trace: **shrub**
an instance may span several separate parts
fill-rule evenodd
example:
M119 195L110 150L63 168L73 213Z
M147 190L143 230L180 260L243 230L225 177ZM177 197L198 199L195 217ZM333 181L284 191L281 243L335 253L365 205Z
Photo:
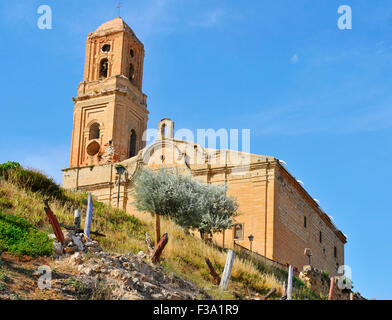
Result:
M0 165L0 176L4 177L5 179L26 190L34 192L38 192L46 196L54 198L60 200L64 200L64 191L53 179L48 177L40 172L33 170L24 169L19 163L15 162L8 162Z
M13 162L9 161L9 162L1 164L0 165L0 177L5 177L3 178L8 179L8 173L11 171L13 171L21 168L21 165L17 162Z
M48 235L34 228L33 226L23 219L12 215L4 214L0 213L0 250L19 255L40 256L48 256L52 254L52 240L49 239Z

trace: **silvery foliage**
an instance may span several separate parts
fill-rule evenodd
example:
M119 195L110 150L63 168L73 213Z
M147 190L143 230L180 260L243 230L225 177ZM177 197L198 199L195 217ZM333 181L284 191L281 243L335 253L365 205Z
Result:
M234 199L227 197L227 185L220 186L202 183L194 179L189 175L181 174L178 170L161 168L157 171L152 171L144 167L136 178L135 187L135 203L138 210L150 212L150 213L168 217L185 229L195 229L207 233L220 232L231 227L233 218L236 214L238 209L238 205Z
M201 196L202 200L202 207L201 218L198 227L199 230L209 234L222 232L224 230L231 228L233 222L233 218L237 215L239 205L234 198L227 197L227 185L219 186L210 184L208 185L204 185L204 191Z

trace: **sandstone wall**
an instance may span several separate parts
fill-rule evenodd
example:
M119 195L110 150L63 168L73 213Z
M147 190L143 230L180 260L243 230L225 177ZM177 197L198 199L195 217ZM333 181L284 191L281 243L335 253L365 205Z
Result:
M344 247L345 239L333 226L326 215L301 187L298 182L281 167L277 167L276 174L276 185L275 189L276 199L275 221L274 254L273 259L284 263L288 263L296 267L301 270L304 265L308 264L308 259L304 254L305 248L310 248L312 252L311 263L321 270L328 270L331 275L336 275L337 267L344 264ZM336 258L335 253L336 246Z

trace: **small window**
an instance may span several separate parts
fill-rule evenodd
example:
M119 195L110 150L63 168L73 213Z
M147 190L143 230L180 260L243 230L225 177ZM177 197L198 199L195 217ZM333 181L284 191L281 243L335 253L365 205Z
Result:
M130 66L129 79L132 83L134 82L135 74L134 66L131 64Z
M307 228L307 218L305 215L304 220L304 228Z
M131 48L130 53L131 58L134 58L134 50L132 49Z
M100 64L100 77L102 77L107 78L108 74L108 59L103 59Z
M243 240L243 224L237 224L235 225L234 226L234 240Z
M137 138L135 130L132 130L130 140L129 157L131 158L135 156L136 156L136 148Z
M337 248L335 245L334 250L334 257L337 258Z
M95 123L91 125L89 133L89 140L99 139L100 137L100 127L98 123Z
M319 235L319 242L322 243L322 233L320 230Z
M104 44L106 45L103 45L102 50L102 52L109 52L111 48L112 47L108 44Z

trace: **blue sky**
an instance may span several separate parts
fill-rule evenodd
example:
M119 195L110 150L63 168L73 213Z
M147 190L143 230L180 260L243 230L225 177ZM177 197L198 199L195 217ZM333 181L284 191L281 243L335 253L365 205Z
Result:
M200 0L124 0L121 14L146 46L143 89L148 96L150 114L149 127L154 129L161 118L171 117L178 128L251 129L251 153L274 156L287 162L289 171L302 182L312 196L320 200L321 206L348 237L345 260L352 269L355 288L368 298L392 299L389 267L392 263L390 193L392 150L392 5L390 1L352 0L273 0L268 1ZM73 97L83 76L86 35L104 22L116 16L116 1L76 0L40 2L42 1L0 1L0 21L2 72L1 82L2 94L0 149L0 162L11 160L42 170L61 181L61 169L68 166L72 126ZM40 30L37 26L37 8L44 3L53 9L53 30ZM345 4L352 7L353 29L342 31L337 28L338 7Z

